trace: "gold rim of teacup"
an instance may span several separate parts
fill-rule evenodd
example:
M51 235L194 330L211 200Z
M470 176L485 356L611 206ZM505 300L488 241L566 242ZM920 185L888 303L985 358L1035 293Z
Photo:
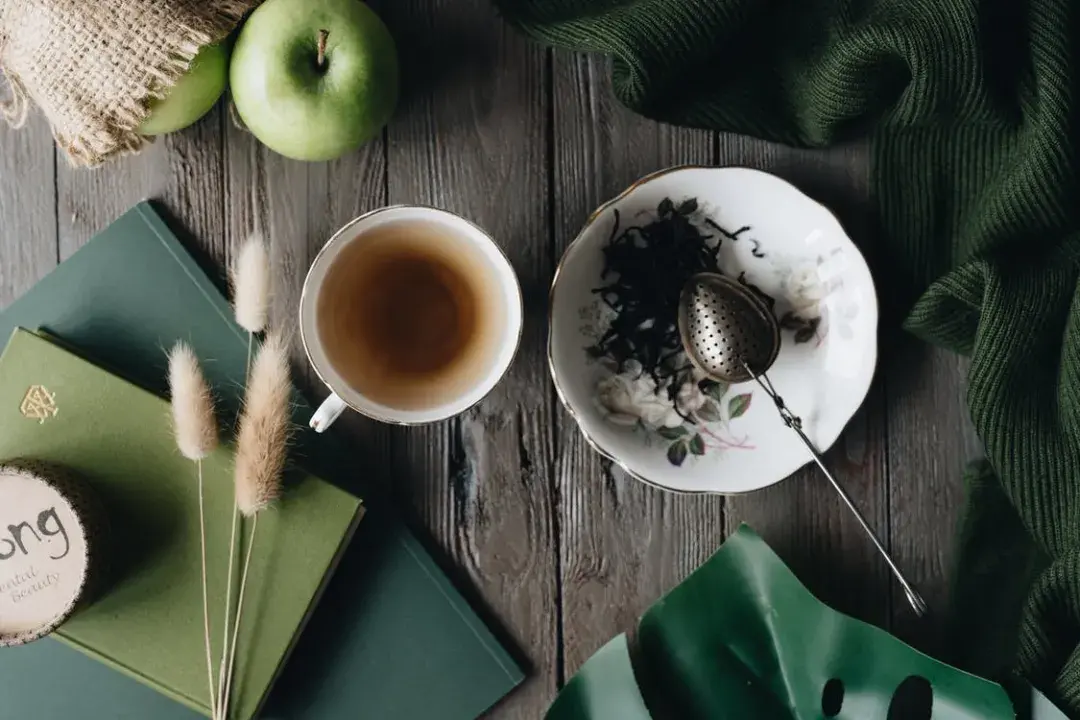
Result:
M345 406L365 417L388 424L407 427L428 425L457 417L476 407L491 394L507 375L517 356L523 334L525 318L523 294L518 276L507 254L488 232L466 217L445 209L427 205L406 203L380 207L357 216L338 229L324 244L310 263L301 292L298 314L301 341L308 363L324 386L339 398ZM516 293L519 317L518 332L513 341L513 349L504 367L492 383L490 388L472 403L446 416L423 420L409 421L383 416L376 412L358 407L346 400L340 388L335 388L323 374L312 356L303 320L303 311L309 290L312 271L322 258L340 238L356 225L382 213L401 210L419 210L433 212L451 217L466 223L487 240L503 259L510 271Z

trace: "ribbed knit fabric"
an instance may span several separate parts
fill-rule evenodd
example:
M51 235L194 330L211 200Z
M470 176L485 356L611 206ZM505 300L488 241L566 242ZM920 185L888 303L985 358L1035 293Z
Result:
M875 276L894 318L905 312L907 328L922 338L971 355L968 407L991 464L974 472L958 581L979 565L979 547L994 549L993 528L1006 526L982 513L1016 513L1001 520L1023 529L1051 564L1031 583L1031 571L999 576L996 591L1024 594L1020 627L968 628L969 639L989 631L1011 632L1016 668L1074 713L1080 713L1080 226L1077 141L1080 136L1080 2L1054 0L494 0L507 21L548 44L612 55L614 90L621 101L642 115L676 124L745 133L798 146L821 147L865 136L873 141L872 182L883 235L875 241ZM1010 553L1030 559L1021 533L1012 533ZM1009 502L993 502L993 493L1002 491ZM998 482L982 482L992 466Z

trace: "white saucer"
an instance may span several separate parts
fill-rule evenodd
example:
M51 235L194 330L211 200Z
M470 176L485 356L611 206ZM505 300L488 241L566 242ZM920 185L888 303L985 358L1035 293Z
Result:
M866 262L832 213L788 183L765 172L744 168L681 167L665 170L643 178L595 212L561 259L551 288L548 351L550 369L560 397L591 446L642 481L680 492L744 493L779 482L812 459L796 435L783 425L774 405L755 383L701 389L688 385L686 408L693 408L693 424L668 411L665 394L655 395L653 380L636 377L632 367L616 377L612 363L592 358L587 351L605 330L612 313L592 291L601 285L602 251L612 235L617 211L623 225L650 222L665 197L678 204L693 197L698 203L695 225L708 218L730 233L748 227L736 240L723 239L718 261L724 274L749 281L776 300L775 315L781 319L790 312L800 320L785 322L779 356L768 375L815 445L823 452L834 443L866 396L876 365L878 306L872 279Z

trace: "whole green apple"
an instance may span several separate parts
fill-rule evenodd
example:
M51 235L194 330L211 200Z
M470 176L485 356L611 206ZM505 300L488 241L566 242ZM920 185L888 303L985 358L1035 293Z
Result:
M181 77L164 98L153 100L150 105L150 113L140 126L139 132L145 135L158 135L176 131L192 125L211 109L225 89L228 76L228 54L224 44L207 45L195 56L188 71Z
M378 16L360 0L266 0L246 21L234 47L230 67L231 96L241 120L262 143L288 158L312 161L333 159L355 149L379 133L393 113L398 97L399 70L395 42Z

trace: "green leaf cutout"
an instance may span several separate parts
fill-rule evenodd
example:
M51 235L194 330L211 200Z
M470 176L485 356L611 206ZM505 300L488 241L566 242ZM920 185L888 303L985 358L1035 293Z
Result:
M705 454L706 447L703 437L699 434L695 434L689 442L689 450L694 455L700 456Z
M697 417L703 421L708 422L716 422L722 419L719 408L715 401L710 399L705 401L696 413Z
M672 465L681 466L687 457L689 448L686 440L678 440L669 447L667 453L667 458Z
M709 720L728 718L763 720L821 720L824 686L839 683L843 691L834 720L884 720L888 717L910 717L890 712L897 689L911 677L924 679L933 691L933 720L1013 720L1017 716L1003 687L948 666L919 652L880 629L832 610L817 600L758 535L744 524L696 571L656 603L641 618L633 648L622 635L600 649L567 684L547 713L546 720L636 720L674 718L681 720Z
M610 719L615 720L653 720L639 690L633 671L628 641L626 634L620 634L599 649L564 687L547 713L548 718L566 720Z
M751 393L744 393L731 398L728 405L729 418L734 419L739 417L746 413L750 406L752 398Z
M687 429L682 425L675 427L661 427L656 430L657 434L666 439L675 440L685 436L689 434Z

